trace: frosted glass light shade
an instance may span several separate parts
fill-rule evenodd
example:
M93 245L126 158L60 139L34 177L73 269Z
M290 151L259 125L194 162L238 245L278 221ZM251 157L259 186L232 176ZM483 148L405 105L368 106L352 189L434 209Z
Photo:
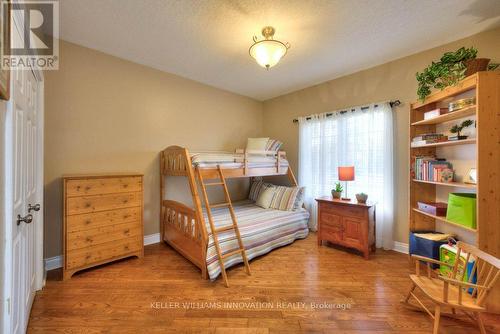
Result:
M280 60L287 52L287 48L285 44L279 41L275 40L263 40L258 42L251 46L249 51L251 56L256 60L259 65L263 67L268 69L276 65Z

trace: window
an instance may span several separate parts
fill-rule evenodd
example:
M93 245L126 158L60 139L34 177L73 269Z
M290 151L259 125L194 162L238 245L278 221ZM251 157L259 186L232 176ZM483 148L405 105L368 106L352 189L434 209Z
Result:
M388 103L380 103L362 109L358 107L346 112L335 112L327 114L315 115L299 118L299 183L306 188L306 204L312 213L311 228L316 229L316 203L314 199L321 196L331 196L331 191L338 180L337 166L355 166L355 180L347 183L348 197L355 198L355 194L361 192L367 193L370 201L377 202L377 245L392 249L393 199L393 125L392 110Z

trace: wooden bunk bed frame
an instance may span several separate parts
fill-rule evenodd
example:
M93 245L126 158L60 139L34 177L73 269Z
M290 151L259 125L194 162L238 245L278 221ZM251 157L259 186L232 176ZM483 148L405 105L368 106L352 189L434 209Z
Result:
M170 146L160 153L160 234L162 239L195 265L201 270L202 278L208 279L206 256L208 244L208 233L203 215L202 206L198 190L198 182L188 149L178 146ZM262 151L237 149L234 153L241 154L243 159L241 168L222 168L225 178L235 178L269 176L287 175L292 186L297 186L297 181L289 165L282 162L286 157L286 153L282 151ZM165 181L165 176L186 176L188 180L194 208L173 200L164 199L166 186ZM271 155L276 158L276 167L249 167L249 154L262 154ZM211 168L199 168L197 172L202 174L203 179L215 179L219 177L217 166Z

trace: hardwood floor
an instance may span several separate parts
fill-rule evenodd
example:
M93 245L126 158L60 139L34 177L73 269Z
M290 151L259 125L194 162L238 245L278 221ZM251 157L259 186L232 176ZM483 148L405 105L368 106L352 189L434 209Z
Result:
M36 295L29 324L29 333L145 333L184 332L207 333L292 333L296 332L321 333L431 333L432 321L426 314L407 309L400 302L409 287L409 268L407 256L395 252L378 250L367 262L360 256L330 247L317 247L315 233L306 239L297 241L292 245L278 249L251 262L252 276L248 277L242 266L227 270L231 288L226 288L220 278L215 282L202 280L198 269L165 244L146 246L144 259L129 259L85 271L64 282L60 281L60 271L50 273L46 287ZM480 333L472 321L457 321L444 317L442 321L441 333ZM489 333L500 333L500 325L496 318L488 317L485 321Z

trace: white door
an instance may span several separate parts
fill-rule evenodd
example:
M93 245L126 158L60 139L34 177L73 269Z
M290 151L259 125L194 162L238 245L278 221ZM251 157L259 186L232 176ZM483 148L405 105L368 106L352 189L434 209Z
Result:
M40 218L38 212L40 208L38 201L38 193L36 187L38 183L36 169L38 157L37 152L38 129L36 108L37 104L37 82L32 72L25 70L15 70L13 74L12 110L13 124L13 179L14 191L13 196L12 239L12 293L11 297L12 327L12 333L24 333L27 325L35 291L35 249L36 245L35 232L35 226Z
M43 142L43 121L40 103L41 86L33 71L26 69L12 69L11 74L11 100L7 120L7 149L10 153L7 157L7 179L11 186L10 205L11 220L10 233L11 257L9 275L7 286L9 316L5 327L6 333L24 333L27 327L31 308L33 302L36 289L40 288L40 270L41 266L40 241L43 231L39 226L43 221L40 209L40 205L42 197L41 165L42 154L41 149ZM21 38L13 25L11 39Z

